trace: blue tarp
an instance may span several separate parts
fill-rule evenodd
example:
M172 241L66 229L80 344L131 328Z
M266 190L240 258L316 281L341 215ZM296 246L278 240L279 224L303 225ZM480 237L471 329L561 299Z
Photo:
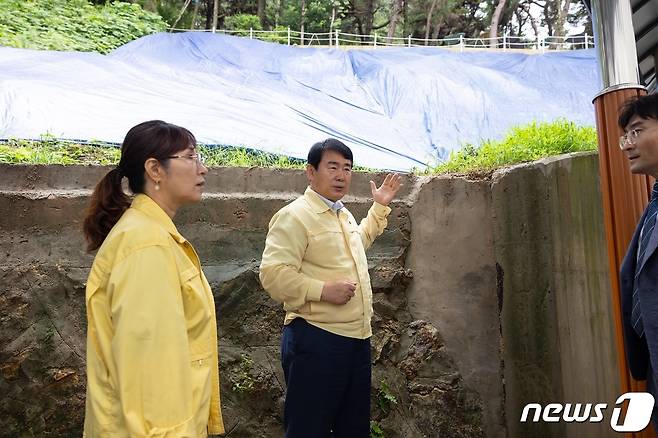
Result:
M93 53L41 51L0 47L0 137L37 138L46 132L60 138L121 142L128 128L144 120L160 119L189 128L202 143L242 146L304 158L311 144L330 136L344 140L354 151L356 165L403 170L448 158L449 152L468 142L478 144L483 140L501 138L512 126L536 120L549 121L562 117L587 125L595 124L591 100L600 88L595 53L589 50L536 54L482 51L461 52L439 48L382 48L359 50L296 47L216 34L197 33L157 34L138 39L105 56Z

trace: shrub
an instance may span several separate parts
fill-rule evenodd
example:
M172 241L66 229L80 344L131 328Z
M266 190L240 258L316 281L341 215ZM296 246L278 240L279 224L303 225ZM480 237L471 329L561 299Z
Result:
M591 127L582 127L563 119L541 123L533 122L527 125L514 127L506 137L499 141L486 141L478 148L469 144L465 145L461 150L453 152L447 161L431 169L426 173L461 173L490 171L496 168L518 163L533 161L543 157L551 156L574 152L593 150L597 149L597 138L595 129Z
M0 0L0 45L23 48L74 51L94 51L105 54L126 43L145 35L165 30L166 24L159 15L145 11L137 4L122 2L114 2L99 6L90 5L86 0Z
M225 18L224 22L224 26L227 30L238 31L230 33L233 35L238 35L245 36L249 35L249 29L258 30L263 30L258 16L250 14L237 14Z
M269 33L259 34L258 38L262 40L267 41L274 42L282 44L287 44L288 40L288 28L284 26L277 26L272 30L277 32L275 33Z

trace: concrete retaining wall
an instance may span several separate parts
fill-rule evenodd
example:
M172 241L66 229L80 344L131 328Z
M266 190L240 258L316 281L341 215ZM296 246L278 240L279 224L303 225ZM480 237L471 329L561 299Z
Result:
M521 410L526 403L555 401L610 402L619 394L610 305L610 295L595 154L582 154L499 171L490 179L407 177L385 232L368 253L374 293L373 380L373 418L389 437L454 436L522 437L535 436L603 436L612 433L602 425L555 426L518 424ZM0 166L0 310L0 430L25 436L79 436L84 408L84 361L85 341L84 282L93 257L85 253L79 225L91 188L109 168L74 166ZM211 170L203 203L180 211L175 223L198 251L218 304L223 408L232 437L281 436L281 407L284 385L277 357L282 310L261 289L256 274L270 216L303 191L307 183L302 171L220 168ZM357 218L365 214L370 204L369 179L381 180L381 175L356 174L346 202ZM384 383L396 397L398 404L382 409L379 401Z
M492 199L495 228L495 254L502 280L502 324L507 423L510 437L594 437L616 436L609 426L611 408L620 391L612 315L610 285L596 154L579 154L568 159L553 158L495 173L492 188ZM532 423L519 424L522 408L530 401L544 405L552 402L591 403L608 403L607 421L598 424Z

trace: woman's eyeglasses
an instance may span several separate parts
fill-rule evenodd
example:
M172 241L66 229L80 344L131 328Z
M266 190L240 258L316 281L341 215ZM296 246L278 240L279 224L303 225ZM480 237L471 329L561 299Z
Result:
M167 158L171 159L176 158L183 158L192 160L196 160L198 164L203 164L205 163L205 159L202 155L201 153L197 152L196 153L188 155L176 155L168 156Z

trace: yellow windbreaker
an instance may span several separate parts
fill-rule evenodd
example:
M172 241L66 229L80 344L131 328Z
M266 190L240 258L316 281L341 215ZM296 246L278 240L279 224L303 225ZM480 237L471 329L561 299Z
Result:
M203 437L224 432L220 406L216 319L214 302L210 287L201 269L199 258L190 243L180 235L170 217L148 196L140 194L112 229L97 253L86 285L87 331L87 391L84 436L89 438L112 437Z
M297 317L303 318L311 324L337 335L361 339L371 337L372 295L367 259L365 251L385 229L391 209L374 202L367 215L359 224L347 208L342 208L337 215L309 186L303 195L277 212L271 219L260 267L260 279L264 289L277 301L283 303L286 314L284 324L288 324ZM350 280L357 283L354 298L340 306L320 300L325 281Z

